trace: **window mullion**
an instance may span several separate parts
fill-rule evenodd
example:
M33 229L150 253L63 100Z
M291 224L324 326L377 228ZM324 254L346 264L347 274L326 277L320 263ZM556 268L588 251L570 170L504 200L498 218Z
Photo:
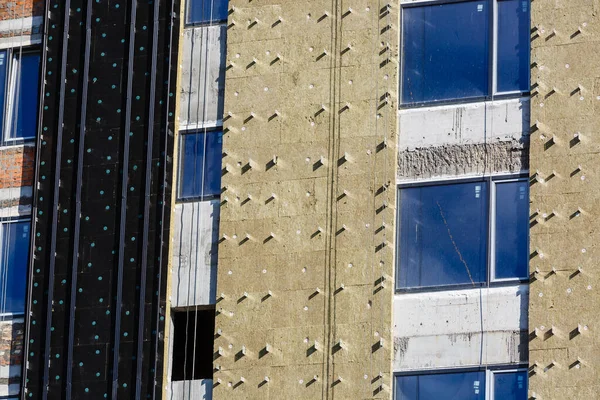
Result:
M488 283L493 282L495 279L496 274L495 261L495 253L496 231L495 227L496 215L496 190L495 181L490 178L489 180L490 184L489 209L488 222L489 220L488 248L489 255L488 258L489 262L488 269Z
M498 68L497 64L498 58L498 45L497 47L498 39L498 0L492 0L492 16L491 21L492 37L492 41L491 45L492 49L492 66L491 70L492 76L492 98L497 92L497 86Z
M14 113L15 91L17 83L16 76L16 71L19 67L21 60L17 60L16 54L11 48L10 55L10 63L8 73L7 92L7 99L5 102L5 124L4 141L12 141L11 134L14 125L17 121L13 121Z

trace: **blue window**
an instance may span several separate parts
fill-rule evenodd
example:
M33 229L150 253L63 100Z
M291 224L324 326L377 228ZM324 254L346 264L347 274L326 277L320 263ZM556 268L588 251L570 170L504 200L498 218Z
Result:
M497 67L497 92L504 92L518 91L525 92L529 90L529 73L530 35L529 4L529 0L498 0Z
M522 370L521 371L503 372L499 371L493 373L493 382L492 391L494 400L512 399L521 400L527 400L527 372Z
M485 371L476 371L472 372L448 373L443 373L424 375L400 376L396 377L396 393L395 400L485 400Z
M527 400L527 371L523 369L516 370L482 370L454 372L449 371L397 376L395 380L395 400Z
M210 131L205 133L182 133L181 137L180 162L179 191L179 197L181 200L192 199L207 199L218 197L221 192L221 171L222 149L222 131Z
M495 213L495 268L494 279L508 279L516 277L528 277L528 242L529 220L529 208L528 181L522 181L501 182L495 183L495 202L496 206Z
M188 24L207 24L226 21L228 14L228 0L189 0L187 5L186 22Z
M1 264L0 285L0 314L21 314L25 312L26 280L28 265L29 249L30 227L30 221L13 221L11 222L4 222L0 225L2 241L2 246L0 254L2 258Z
M37 119L39 96L40 53L27 50L13 49L0 51L0 103L1 109L6 111L0 116L0 123L3 130L3 143L28 140L35 138L37 129L38 117Z
M479 286L489 281L526 279L528 275L528 239L529 205L528 182L522 179L506 180L486 180L401 188L399 192L399 227L397 279L397 289L403 290L462 285ZM489 221L493 221L492 230Z
M409 105L451 100L485 98L491 95L509 92L525 92L529 90L529 0L473 0L447 3L442 2L425 5L411 5L403 7L402 18L402 103ZM493 8L497 2L496 12Z

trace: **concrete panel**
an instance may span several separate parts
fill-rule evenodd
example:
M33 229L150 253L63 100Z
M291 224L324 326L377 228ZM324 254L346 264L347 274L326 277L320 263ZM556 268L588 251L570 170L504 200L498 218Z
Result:
M171 395L170 400L187 400L191 399L198 400L212 400L213 379L206 379L204 380L176 381L171 383Z
M181 203L176 205L174 213L175 229L173 233L171 290L171 307L177 307L211 304L215 304L217 264L217 244L219 228L219 200L212 201Z
M225 67L226 25L218 25L184 29L183 37L183 65L180 84L180 117L179 126L180 130L199 128L206 126L210 127L220 124L223 116Z
M527 361L527 318L529 290L526 284L517 286L406 294L397 294L394 299L394 371L473 366L477 365L515 363Z
M495 143L506 141L521 140L522 135L528 135L529 129L529 99L509 99L502 100L443 106L404 109L399 111L399 125L400 129L399 142L399 151L410 150L432 146L455 145L469 145L483 143Z

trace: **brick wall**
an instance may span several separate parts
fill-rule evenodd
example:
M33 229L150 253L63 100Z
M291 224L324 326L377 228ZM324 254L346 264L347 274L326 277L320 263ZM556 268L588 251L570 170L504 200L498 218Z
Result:
M35 148L32 146L19 146L17 147L11 147L4 149L0 149L0 189L14 188L24 186L31 186L33 181Z
M26 17L43 15L44 4L43 0L0 0L0 20L5 20Z

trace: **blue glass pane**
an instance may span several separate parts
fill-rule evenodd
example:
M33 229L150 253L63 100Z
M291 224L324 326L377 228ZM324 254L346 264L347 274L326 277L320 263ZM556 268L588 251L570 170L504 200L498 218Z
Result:
M215 22L227 20L228 12L228 0L191 0L188 2L187 19L186 24L199 24Z
M222 132L207 132L209 133L187 134L182 135L180 190L180 198L200 198L219 195L221 191L220 185L221 181L222 141Z
M504 373L494 373L494 399L527 400L527 372L523 371L518 372Z
M7 51L0 51L0 130L1 132L4 125L4 112L3 112L5 105L5 95L7 75L7 65L8 61L7 56Z
M529 68L530 36L529 7L529 0L500 0L498 3L498 24L497 77L497 92L518 91L529 91Z
M20 71L17 71L17 84L14 95L15 101L14 116L16 119L16 123L13 122L9 138L14 139L32 138L36 136L38 118L37 120L39 88L39 74L40 56L37 52L36 53L23 54L20 64Z
M484 96L488 94L489 22L488 0L403 8L403 65L402 98L403 104Z
M400 190L400 226L398 288L411 288L463 284L474 284L486 281L488 214L488 184L484 182L477 182L404 189Z
M2 271L4 271L0 276L0 292L2 301L0 305L0 312L13 313L23 313L25 309L26 281L28 262L30 226L30 221L22 222L7 223L3 225L2 250Z
M402 376L396 377L396 391L395 400L485 400L485 371L478 371L477 372L451 373L410 376ZM500 397L497 399L509 399L506 397Z
M496 183L496 214L495 221L496 229L495 264L495 278L502 279L519 277L523 278L528 276L528 242L529 220L529 204L528 185L527 181Z

